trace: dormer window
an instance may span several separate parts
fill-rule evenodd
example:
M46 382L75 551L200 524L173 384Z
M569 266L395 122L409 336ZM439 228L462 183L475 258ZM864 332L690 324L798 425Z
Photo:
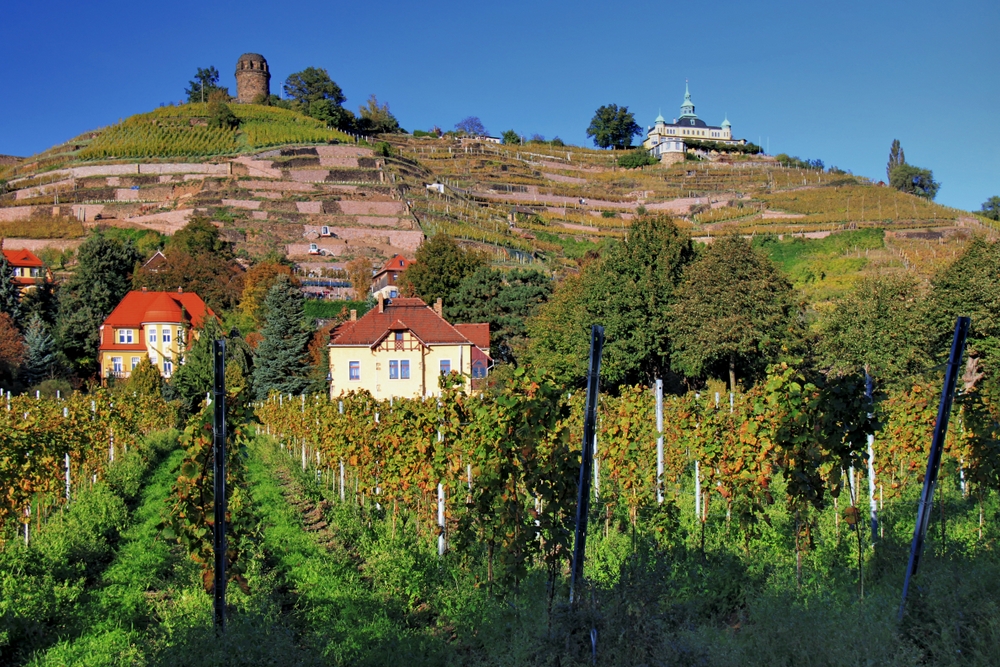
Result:
M133 344L133 331L130 329L119 329L118 332L118 344Z

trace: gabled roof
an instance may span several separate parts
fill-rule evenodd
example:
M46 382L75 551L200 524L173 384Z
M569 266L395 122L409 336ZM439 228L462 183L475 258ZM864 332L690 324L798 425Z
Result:
M411 261L402 256L397 254L387 261L383 267L375 274L376 277L384 273L395 271L402 272L415 262Z
M147 322L167 322L188 323L200 328L206 315L217 317L214 313L195 292L174 292L130 291L104 321L104 325L117 328L131 327L136 328Z
M142 265L142 269L152 272L156 272L168 266L168 261L165 255L161 251L157 250L152 257Z
M470 324L458 324L454 325L455 329L473 343L478 348L488 351L490 347L490 338L489 323L474 323Z
M14 267L43 267L44 263L35 255L30 250L24 249L5 250L2 251L9 264Z
M397 298L385 301L381 313L378 308L372 309L357 321L344 323L332 332L330 346L366 346L373 347L380 343L390 331L407 330L426 345L453 344L475 344L464 335L441 317L419 298Z

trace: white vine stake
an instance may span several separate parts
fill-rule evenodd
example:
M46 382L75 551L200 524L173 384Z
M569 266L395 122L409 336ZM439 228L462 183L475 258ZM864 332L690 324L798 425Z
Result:
M438 546L439 556L444 556L446 544L445 537L445 498L443 484L439 482L438 487L438 525L439 529Z

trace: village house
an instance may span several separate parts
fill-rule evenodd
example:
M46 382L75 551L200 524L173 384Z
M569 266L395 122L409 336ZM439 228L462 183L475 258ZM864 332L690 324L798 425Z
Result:
M9 250L3 249L2 252L12 270L12 281L19 286L22 294L35 289L41 284L47 282L52 283L52 273L47 270L42 261L33 253L26 249L19 249Z
M215 313L194 292L157 292L144 290L130 291L101 325L98 359L102 378L127 378L143 358L148 358L166 379L171 377L190 337L196 335L206 317L216 317Z
M352 311L351 320L337 327L331 334L329 350L331 398L354 390L368 390L376 399L427 397L440 395L439 376L455 372L463 376L465 392L471 392L487 374L492 364L489 354L489 323L451 325L443 318L441 299L431 308L419 298L386 299L379 296L377 306L360 318Z
M395 298L399 296L397 285L398 277L414 262L398 254L387 261L383 268L373 275L370 290L377 298L380 294L383 298L390 299Z

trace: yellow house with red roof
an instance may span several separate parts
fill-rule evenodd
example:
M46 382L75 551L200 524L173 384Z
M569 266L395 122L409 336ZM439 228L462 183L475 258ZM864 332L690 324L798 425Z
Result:
M354 390L367 390L377 399L395 397L416 398L440 395L439 376L458 371L464 376L466 393L473 390L475 380L485 378L492 363L489 354L489 323L451 325L442 316L442 305L440 299L432 309L419 298L386 299L379 297L377 306L360 318L342 324L332 332L329 348L331 398Z
M198 335L193 329L200 328L206 317L217 317L214 313L195 292L156 292L143 290L129 292L101 325L98 358L102 378L127 378L142 359L148 357L166 379L171 377L190 337Z
M43 261L28 249L14 249L10 250L2 249L2 239L0 239L0 249L11 268L13 282L19 286L22 295L35 288L45 282L51 282L51 275L45 267Z

